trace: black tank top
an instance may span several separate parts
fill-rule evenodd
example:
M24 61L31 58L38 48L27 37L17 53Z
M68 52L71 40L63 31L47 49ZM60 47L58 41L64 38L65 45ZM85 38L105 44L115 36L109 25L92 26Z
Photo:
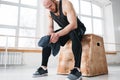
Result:
M63 28L69 24L68 19L67 21L67 16L64 15L62 11L62 0L60 0L59 6L60 14L61 15L57 16L52 12L50 12L51 16L58 25ZM77 24L78 28L74 31L78 31L77 32L79 35L81 34L85 34L83 33L87 30L86 29L84 25L78 18L77 16ZM79 34L79 32L80 32L80 33Z

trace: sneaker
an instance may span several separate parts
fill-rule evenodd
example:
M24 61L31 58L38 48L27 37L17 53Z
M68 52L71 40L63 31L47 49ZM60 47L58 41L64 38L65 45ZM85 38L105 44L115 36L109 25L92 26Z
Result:
M76 68L75 67L72 71L71 69L71 72L65 80L81 80L82 79L82 75L80 71Z
M46 69L45 71L41 66L33 75L33 77L41 77L49 75L48 74L48 70Z

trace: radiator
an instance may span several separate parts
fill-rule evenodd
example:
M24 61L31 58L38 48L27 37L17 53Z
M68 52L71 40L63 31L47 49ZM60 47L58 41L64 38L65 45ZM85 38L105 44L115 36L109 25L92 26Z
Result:
M0 65L21 65L23 62L23 55L22 54L24 53L18 52L10 52L6 53L4 52L0 52Z

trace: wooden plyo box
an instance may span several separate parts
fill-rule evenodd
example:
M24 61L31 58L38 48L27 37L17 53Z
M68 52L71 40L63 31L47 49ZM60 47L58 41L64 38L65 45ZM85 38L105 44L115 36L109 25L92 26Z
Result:
M83 76L94 76L103 74L107 74L108 72L107 63L106 59L104 46L103 39L102 37L92 34L87 34L83 36L82 43L82 54L81 67L80 71L81 70ZM65 45L65 46L61 48L59 58L58 70L57 73L60 74L68 74L70 71L74 66L74 59L73 54L71 48L71 41L68 41Z
M57 73L60 74L68 74L70 71L74 66L74 58L71 48L71 41L69 40L65 45L64 47L61 47L60 52L59 58L58 69Z
M82 44L83 48L82 46L83 50L82 55L81 68L82 74L85 76L92 76L104 74L107 74L108 72L106 57L105 52L103 39L102 37L92 34L88 34L83 36Z

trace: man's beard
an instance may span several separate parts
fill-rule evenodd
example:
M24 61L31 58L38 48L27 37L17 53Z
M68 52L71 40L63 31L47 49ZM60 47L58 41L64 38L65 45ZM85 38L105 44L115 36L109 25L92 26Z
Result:
M55 8L56 6L54 13L57 13L58 12L58 8L56 2L55 4Z

